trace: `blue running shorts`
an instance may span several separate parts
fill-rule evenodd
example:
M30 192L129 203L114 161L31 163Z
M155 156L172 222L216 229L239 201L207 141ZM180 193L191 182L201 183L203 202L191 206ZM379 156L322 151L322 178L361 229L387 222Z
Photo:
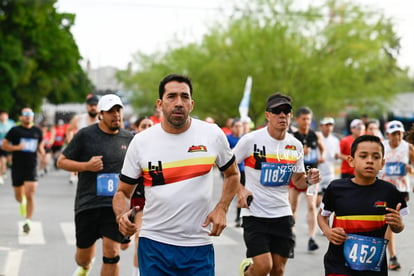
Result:
M213 245L195 246L176 246L158 242L144 237L139 237L138 254L140 276L173 276L177 275L182 276L214 276L215 263L214 250Z

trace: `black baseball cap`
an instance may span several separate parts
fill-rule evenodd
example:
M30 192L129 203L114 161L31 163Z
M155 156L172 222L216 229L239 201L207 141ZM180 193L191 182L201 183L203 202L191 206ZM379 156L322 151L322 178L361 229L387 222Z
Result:
M282 105L287 105L291 107L292 108L291 98L280 93L276 93L268 97L266 106L266 110L269 110L273 108L278 107Z
M89 105L97 105L99 101L99 99L96 95L90 94L89 94L86 99L86 103Z

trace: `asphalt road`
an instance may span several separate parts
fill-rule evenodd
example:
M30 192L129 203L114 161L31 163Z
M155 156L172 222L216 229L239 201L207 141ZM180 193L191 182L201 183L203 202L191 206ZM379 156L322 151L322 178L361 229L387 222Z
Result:
M69 174L61 170L57 171L53 170L39 180L39 186L36 196L36 208L30 235L24 235L21 230L22 220L18 213L18 204L15 202L9 176L4 185L0 185L0 276L22 276L37 275L50 276L71 275L76 266L74 260L75 246L73 216L73 203L75 187L69 184ZM315 252L307 253L307 232L305 200L302 196L296 225L297 243L294 259L288 261L285 276L305 275L310 276L318 276L323 275L323 258L328 242L324 236L317 234L316 239L321 248ZM239 263L245 257L245 248L242 236L242 229L234 227L235 208L234 201L228 215L228 226L221 237L214 238L216 257L216 276L238 276ZM406 230L397 235L397 251L402 267L398 272L390 271L389 276L408 275L408 271L414 266L414 222L413 215L405 216ZM132 274L133 245L121 253L121 276L127 276ZM96 261L90 275L94 276L99 274L102 256L99 241ZM219 196L221 189L220 177L217 172L216 179L215 198ZM411 211L414 212L413 201L409 202Z

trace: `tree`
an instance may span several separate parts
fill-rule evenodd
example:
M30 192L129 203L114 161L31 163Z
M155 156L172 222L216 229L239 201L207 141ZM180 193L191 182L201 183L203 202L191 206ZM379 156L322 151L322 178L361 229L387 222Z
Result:
M74 25L75 15L66 13L58 14L54 6L56 0L44 0L14 1L0 0L0 87L2 98L0 107L10 111L12 116L16 116L21 107L30 106L35 110L39 110L43 99L47 98L51 103L61 103L67 101L83 101L86 95L92 91L92 85L79 63L81 57L77 46L70 31L70 27Z
M322 6L311 6L305 9L295 9L292 0L257 0L244 2L239 6L235 6L233 14L224 22L218 22L210 27L208 32L199 43L182 44L176 43L165 52L151 55L137 54L135 61L139 69L135 72L125 71L119 73L119 80L132 89L138 91L136 101L141 106L148 101L149 97L155 97L154 91L159 80L165 75L172 72L188 74L194 81L195 98L198 102L194 113L200 117L212 116L222 123L228 117L238 117L238 104L242 97L245 80L248 75L253 76L253 84L249 114L256 123L263 123L266 98L271 94L278 91L289 95L293 98L295 108L306 105L312 108L316 116L337 115L349 106L365 110L382 109L387 101L408 84L408 68L400 68L396 62L400 45L391 20L380 14L350 3L342 4L337 1L328 1Z

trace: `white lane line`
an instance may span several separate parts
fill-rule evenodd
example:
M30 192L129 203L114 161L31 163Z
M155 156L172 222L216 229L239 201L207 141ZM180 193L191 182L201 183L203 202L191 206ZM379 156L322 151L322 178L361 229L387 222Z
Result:
M41 222L37 222L33 221L30 224L30 233L28 234L24 233L23 230L23 226L24 222L20 221L22 222L18 222L18 234L19 244L45 244L45 239L43 234L43 230Z
M18 276L19 274L19 270L22 258L23 252L25 250L19 249L14 249L2 247L1 246L0 250L5 251L7 251L7 255L4 266L4 271L0 271L0 275L11 276Z
M75 227L74 222L61 222L60 225L60 227L63 233L67 244L70 245L75 245L76 243Z

